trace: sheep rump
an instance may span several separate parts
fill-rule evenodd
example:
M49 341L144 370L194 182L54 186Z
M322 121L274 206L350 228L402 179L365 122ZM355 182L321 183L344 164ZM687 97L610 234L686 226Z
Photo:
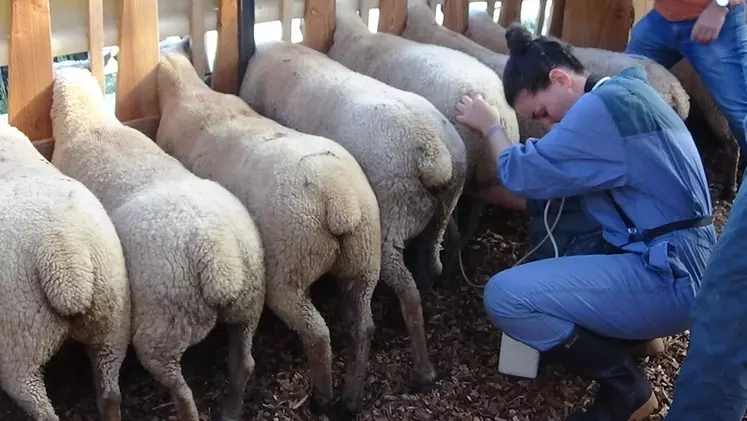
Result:
M192 394L181 373L180 359L185 350L205 337L219 320L230 324L229 387L228 398L224 406L224 419L239 419L244 388L254 366L251 350L252 339L264 304L264 262L260 237L247 211L236 198L216 183L195 176L161 150L146 136L135 129L125 126L105 111L104 98L96 81L88 70L66 69L57 73L53 88L52 123L56 144L51 161L65 173L86 185L99 199L109 214L119 235L126 259L132 297L132 342L141 363L159 382L170 389L180 421L198 421L198 415Z
M59 420L48 398L41 369L68 337L86 344L95 376L99 414L102 421L117 421L120 417L119 373L129 343L131 306L124 254L114 227L102 205L91 192L80 183L64 175L44 158L21 131L5 124L0 129L0 206L4 220L0 227L4 248L0 253L4 270L0 276L0 334L4 339L0 344L0 383L8 395L35 420L55 421Z
M443 46L422 44L402 37L384 33L371 33L358 15L348 11L341 10L337 13L334 37L328 56L352 70L377 79L393 87L421 95L430 102L453 124L463 141L467 151L467 171L465 189L474 190L496 182L496 162L483 153L485 141L481 133L456 120L457 111L456 106L463 96L469 94L481 94L486 101L499 109L502 124L510 140L515 143L519 141L519 130L515 111L506 103L500 77L492 70L467 54ZM460 212L465 218L459 218L460 228L450 225L448 245L455 244L453 248L445 250L443 275L441 279L450 279L456 265L458 254L478 229L480 217L484 211L486 203L465 198L459 205L466 204L469 209Z
M265 249L268 307L302 338L313 385L312 412L323 413L338 409L356 411L360 403L374 325L371 313L371 297L378 281L381 261L379 211L376 199L359 165L345 149L328 139L299 133L258 114L237 96L213 91L201 81L183 50L165 51L158 69L159 94L162 119L157 134L157 144L196 174L216 181L240 198L257 222ZM352 335L351 350L352 362L348 364L343 406L334 406L329 329L307 294L309 287L325 273L336 277L343 295L341 305Z
M422 243L417 249L420 266L419 277L437 276L441 274L440 246L452 212L464 185L466 169L465 147L454 127L432 104L418 95L391 87L379 81L353 71L308 47L279 41L259 45L248 66L240 91L240 97L261 114L302 132L326 137L340 144L353 155L364 171L379 204L382 236L380 245L382 258L381 280L395 292L400 302L411 339L414 357L413 378L415 387L419 389L430 386L437 376L429 360L427 353L420 295L415 280L405 264L402 250L417 236ZM291 102L315 105L311 107L292 106Z

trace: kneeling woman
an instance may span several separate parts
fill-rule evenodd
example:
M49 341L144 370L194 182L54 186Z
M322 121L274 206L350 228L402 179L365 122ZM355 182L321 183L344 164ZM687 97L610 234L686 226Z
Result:
M510 54L503 77L506 98L520 115L538 120L551 129L543 138L512 146L498 123L498 112L479 97L465 97L457 107L460 112L459 120L486 134L488 151L496 156L498 179L507 192L524 199L541 200L578 196L585 212L602 227L604 239L619 253L580 255L540 260L504 270L491 279L485 289L484 305L495 325L511 337L538 350L549 363L560 363L580 376L595 380L601 385L593 406L586 412L572 415L569 420L625 421L643 419L658 407L651 385L626 349L631 341L645 341L682 332L691 325L690 309L700 286L700 278L717 236L711 222L711 201L703 165L691 135L678 115L647 82L644 70L632 67L609 79L590 75L565 45L543 37L534 40L523 27L514 26L506 33Z

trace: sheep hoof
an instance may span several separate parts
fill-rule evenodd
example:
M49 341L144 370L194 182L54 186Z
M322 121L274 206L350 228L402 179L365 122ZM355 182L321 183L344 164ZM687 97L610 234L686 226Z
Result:
M427 393L435 387L436 383L444 377L443 373L432 370L432 371L424 375L420 373L413 373L410 383L410 387L413 392L417 394L423 393Z
M330 421L351 421L355 419L357 413L357 409L351 409L343 400L339 400L332 406L330 410L327 414Z
M310 406L310 412L317 417L327 416L327 415L335 404L331 400L327 398L323 398L319 397L315 392L311 399Z

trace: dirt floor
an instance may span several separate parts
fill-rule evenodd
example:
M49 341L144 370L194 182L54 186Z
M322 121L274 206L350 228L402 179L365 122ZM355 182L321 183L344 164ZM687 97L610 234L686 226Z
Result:
M364 408L358 420L389 420L412 421L441 420L488 421L561 420L572 410L589 404L594 389L587 383L559 371L544 369L536 380L522 380L501 375L497 370L500 335L487 321L482 305L482 291L456 278L453 284L440 286L423 297L428 345L432 361L446 376L431 392L419 395L411 394L407 384L411 362L409 340L397 310L384 314L384 308L397 307L394 296L386 290L377 291L373 305L377 330L373 341L365 390ZM309 383L305 358L298 338L270 313L265 312L253 348L258 368L246 391L244 420L314 420L309 411ZM526 219L520 215L494 209L484 218L483 227L465 257L468 274L475 273L472 283L483 284L490 275L509 266L523 255ZM61 420L97 420L89 362L78 344L65 345L48 366L46 376L50 396ZM183 360L185 376L195 396L202 420L216 419L225 387L226 334L220 326L206 340L190 349ZM121 373L122 421L176 420L168 391L156 383L130 352ZM650 418L661 421L671 401L672 387L686 350L687 334L667 339L667 352L662 356L642 361L662 406L662 414ZM341 352L343 336L334 310L335 296L326 296L323 284L315 292L315 300L331 327L336 387L338 391L344 367ZM706 139L700 138L699 143L705 158L714 199L720 191L724 156ZM4 394L0 392L0 420L10 421L30 419ZM715 211L720 232L730 204L717 202Z

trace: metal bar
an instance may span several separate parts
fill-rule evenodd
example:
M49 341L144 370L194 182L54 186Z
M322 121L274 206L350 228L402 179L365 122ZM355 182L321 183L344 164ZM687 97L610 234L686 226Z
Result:
M238 82L237 93L243 80L249 61L256 52L256 46L254 34L255 14L255 0L240 0L237 2L238 8L238 58Z

